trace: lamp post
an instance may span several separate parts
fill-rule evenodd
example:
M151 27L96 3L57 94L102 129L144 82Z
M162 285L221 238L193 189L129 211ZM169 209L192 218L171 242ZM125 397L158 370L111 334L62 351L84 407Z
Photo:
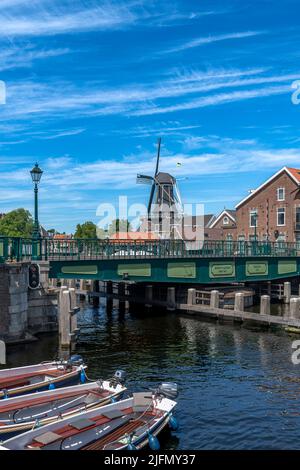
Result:
M33 259L39 259L40 255L40 242L41 236L39 223L38 216L38 185L41 179L43 172L39 167L37 162L34 167L30 172L34 186L34 227L32 235L33 241L33 250L32 254Z
M258 215L256 211L255 216L255 220L254 231L254 235L255 245L254 243L255 253L253 254L256 254L257 242L257 225Z

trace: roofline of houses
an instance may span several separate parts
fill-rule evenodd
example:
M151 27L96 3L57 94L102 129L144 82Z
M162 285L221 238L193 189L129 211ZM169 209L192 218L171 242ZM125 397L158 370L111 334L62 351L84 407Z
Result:
M286 166L282 168L267 180L256 189L238 203L235 207L236 210L239 207L248 200L255 195L262 189L272 181L283 172L285 171L290 177L292 179L296 182L297 185L299 185L299 182L289 170Z
M215 220L213 222L211 226L210 224L208 228L213 228L218 222L225 214L235 223L236 221L234 217L228 212L226 211L228 210L223 210Z

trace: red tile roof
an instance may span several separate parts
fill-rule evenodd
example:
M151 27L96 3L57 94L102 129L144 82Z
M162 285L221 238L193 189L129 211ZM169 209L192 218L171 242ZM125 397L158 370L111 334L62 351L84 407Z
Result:
M300 169L287 167L287 169L300 184Z
M151 232L117 232L110 237L110 240L156 240L159 238L155 233Z

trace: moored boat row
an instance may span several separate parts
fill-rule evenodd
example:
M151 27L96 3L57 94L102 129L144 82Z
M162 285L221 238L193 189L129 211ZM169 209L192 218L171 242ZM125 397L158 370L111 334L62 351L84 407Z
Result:
M168 425L172 430L178 426L172 412L176 405L177 385L173 383L162 384L156 390L134 393L130 397L122 399L126 389L124 385L125 375L124 371L117 371L111 380L88 381L85 371L86 367L80 356L72 356L69 361L60 361L13 369L0 370L1 383L0 390L2 397L0 404L0 439L2 443L0 450L119 450L124 449L133 450L140 449L148 445L154 450L160 449L157 435ZM65 378L71 371L81 384L67 387L59 387L65 383ZM21 376L29 380L35 377L38 392L28 394L28 380L21 382ZM59 376L61 380L54 384L49 370L62 372ZM33 386L34 380L29 384Z

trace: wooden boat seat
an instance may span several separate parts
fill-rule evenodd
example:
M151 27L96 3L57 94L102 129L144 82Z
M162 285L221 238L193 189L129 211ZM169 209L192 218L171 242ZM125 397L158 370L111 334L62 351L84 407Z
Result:
M39 443L45 445L52 443L59 439L60 439L61 436L60 435L50 431L47 432L35 437L34 440Z
M146 392L139 392L137 393L133 393L133 411L136 412L141 412L150 409L153 403L152 393Z
M70 426L76 429L77 430L82 430L90 427L94 425L94 423L92 420L84 418L80 419L77 420L77 421L70 423Z

